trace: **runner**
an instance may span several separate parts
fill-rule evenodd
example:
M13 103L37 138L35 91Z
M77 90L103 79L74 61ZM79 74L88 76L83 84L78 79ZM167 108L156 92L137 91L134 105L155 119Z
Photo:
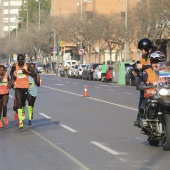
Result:
M28 88L29 87L28 78L29 75L34 76L36 75L35 71L34 71L30 65L31 64L25 63L25 58L23 54L19 54L17 57L17 63L12 66L10 74L11 77L14 81L14 87L15 91L16 99L18 102L18 109L17 109L19 120L19 128L23 128L22 111L23 101L27 98ZM29 111L29 104L28 106L28 113ZM31 103L31 101L28 102Z
M7 116L7 105L9 98L9 92L8 88L11 88L11 86L8 75L7 74L6 69L4 65L0 65L0 128L2 128L4 123L5 125L9 124L9 122ZM3 112L3 117L2 114L2 110Z

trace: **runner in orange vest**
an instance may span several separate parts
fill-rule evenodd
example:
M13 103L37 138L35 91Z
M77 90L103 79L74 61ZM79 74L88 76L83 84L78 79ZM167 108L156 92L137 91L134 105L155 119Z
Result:
M0 65L0 128L2 128L4 123L6 126L9 122L7 116L7 105L9 98L9 92L8 88L11 88L11 86L8 75L7 74L6 69L4 65ZM3 112L3 117L2 114L2 110Z
M10 73L11 78L14 80L14 86L16 98L18 102L18 109L17 109L19 121L19 128L23 128L22 112L22 108L23 102L27 97L27 96L29 85L28 77L29 75L34 76L37 74L35 72L29 64L25 62L25 58L23 54L19 54L17 57L17 63L12 66ZM30 107L28 104L28 112L30 112ZM28 102L31 103L31 101Z

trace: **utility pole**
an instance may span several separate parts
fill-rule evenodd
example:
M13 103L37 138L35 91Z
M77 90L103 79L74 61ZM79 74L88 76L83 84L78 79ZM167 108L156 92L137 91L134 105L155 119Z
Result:
M125 31L124 44L124 61L126 61L127 45L127 30L128 32L127 25L128 11L128 0L126 0L125 13Z

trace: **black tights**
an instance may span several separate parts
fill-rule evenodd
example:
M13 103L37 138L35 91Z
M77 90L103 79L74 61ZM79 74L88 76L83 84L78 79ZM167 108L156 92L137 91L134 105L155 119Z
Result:
M32 96L28 93L27 97L28 105L34 107L34 102L35 104L36 97Z
M27 99L28 91L28 89L16 88L15 91L15 95L18 102L18 109L22 109L24 102L25 104L26 98L28 101L28 105L32 104L31 103L31 99Z
M6 117L7 115L7 105L9 98L9 94L3 94L5 95L0 95L0 120L2 115L2 109L3 111L3 117Z

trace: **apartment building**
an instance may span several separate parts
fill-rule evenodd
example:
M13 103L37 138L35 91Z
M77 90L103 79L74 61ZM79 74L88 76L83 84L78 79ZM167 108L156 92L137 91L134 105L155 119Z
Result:
M107 14L113 12L125 12L126 4L127 0L105 0L107 1L101 0L63 0L51 0L51 15L54 16L54 15L58 16L65 15L69 15L70 13L77 12L80 6L82 5L82 10L86 12L91 11L99 12L100 13ZM128 0L128 5L131 6L135 6L139 0Z
M10 31L14 30L14 29L18 28L19 17L18 19L19 10L22 4L22 0L0 0L0 10L1 8L0 17L0 36L2 37L6 35L9 35L10 37Z
M51 0L51 15L54 16L58 17L59 16L66 16L72 13L81 12L79 11L90 13L97 12L102 14L119 13L120 15L120 17L124 18L125 16L125 12L127 9L127 5L128 3L128 8L135 6L136 6L139 1L139 0L95 0ZM98 59L99 61L98 53L97 55L95 51L90 58L92 59L91 62L96 62ZM104 57L106 61L110 60L110 54L109 50L106 50L103 59ZM114 61L116 57L116 49L112 51L112 60ZM138 49L134 48L134 55L137 56L137 50ZM68 49L72 46L69 44L68 44L66 45L66 49ZM117 59L120 60L122 59L122 56L121 56ZM97 44L95 48L98 49ZM121 55L123 55L124 51Z

